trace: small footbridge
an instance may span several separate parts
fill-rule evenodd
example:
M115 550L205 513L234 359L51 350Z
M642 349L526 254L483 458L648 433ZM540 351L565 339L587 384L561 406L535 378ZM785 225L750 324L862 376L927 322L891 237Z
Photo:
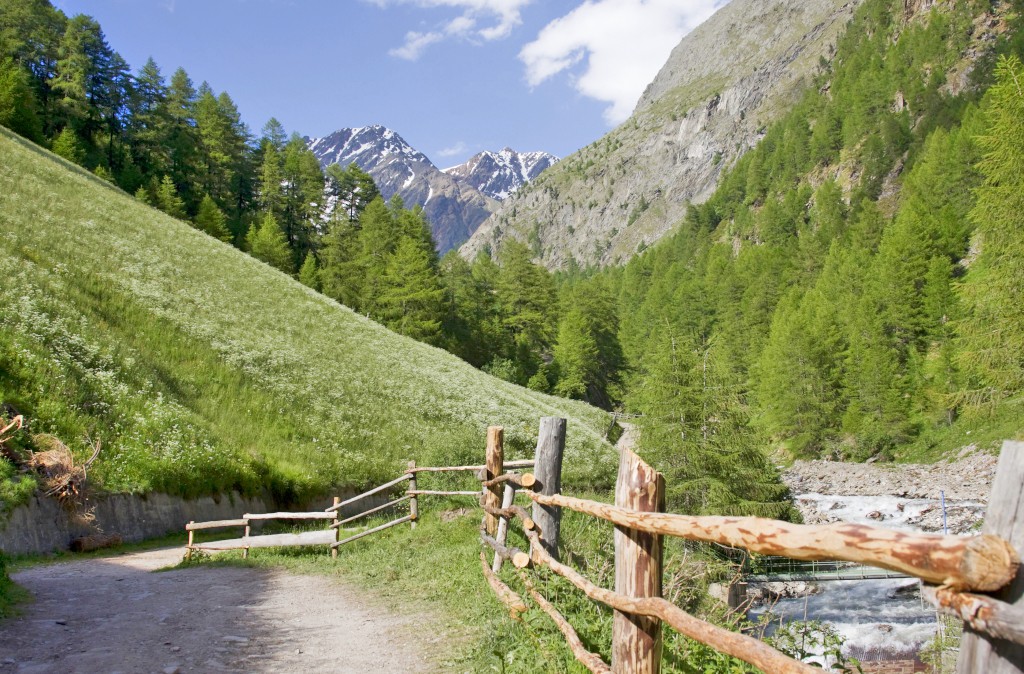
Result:
M910 578L909 575L874 567L841 561L805 561L775 556L761 556L753 559L747 558L743 566L743 581L750 583L775 582L814 582L872 580Z

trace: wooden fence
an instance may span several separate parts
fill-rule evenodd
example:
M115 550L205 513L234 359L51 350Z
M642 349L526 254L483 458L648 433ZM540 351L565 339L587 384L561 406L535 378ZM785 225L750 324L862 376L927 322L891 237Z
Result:
M340 546L404 523L409 523L414 529L419 516L420 496L470 496L479 499L482 491L422 490L418 488L418 474L471 472L479 479L483 479L484 466L417 467L414 461L410 461L407 469L400 477L344 500L335 496L331 506L322 511L302 512L282 512L259 514L243 514L240 519L199 522L191 521L185 526L187 537L185 558L190 560L194 550L210 551L241 550L245 558L251 548L329 545L335 558ZM270 520L331 520L327 529L290 533L251 535L251 522ZM360 531L343 526L376 513L393 510L408 501L408 514L369 529ZM350 507L372 496L392 492L401 484L406 484L406 490L401 496L343 519L338 514L343 508ZM194 535L196 531L243 527L243 537L195 543ZM528 467L533 465L533 460L509 462L509 467ZM353 535L341 538L341 532L347 532Z
M407 522L415 528L423 495L477 496L482 509L481 542L495 553L491 564L481 550L481 569L490 587L514 615L527 611L525 600L498 576L504 561L512 562L530 598L555 622L576 658L593 673L657 674L661 668L663 622L688 637L770 673L809 674L823 670L791 658L752 636L727 630L692 616L662 597L662 537L666 535L802 560L850 561L908 574L929 583L924 594L939 610L960 617L966 624L957 673L1024 673L1024 583L1019 550L1024 549L1024 442L1004 443L983 534L965 537L907 533L874 526L847 524L812 526L754 517L699 517L665 513L665 478L630 450L621 451L614 505L562 495L561 470L566 428L565 419L543 418L534 460L504 462L502 428L488 428L486 464L473 466L417 467L413 461L398 478L317 512L248 514L239 519L187 524L189 557L194 549L217 550L294 545L330 545L335 556L339 546ZM562 507L615 524L615 591L603 588L559 560L559 533ZM569 622L538 591L529 572L543 566L569 581L589 598L614 610L611 666L587 649ZM265 519L332 520L329 529L292 534L250 535L250 522ZM421 490L417 479L428 474L470 472L481 482L480 491ZM341 540L342 526L374 513L394 509L408 500L408 514ZM371 496L386 493L405 483L403 495L341 520L339 511ZM194 544L193 531L244 526L243 538ZM528 552L507 545L508 527L515 520L531 544ZM514 503L517 492L532 501L532 513ZM505 472L534 466L534 473Z
M771 673L808 674L822 670L789 657L756 638L721 628L691 615L662 597L662 537L667 535L801 560L835 560L855 562L910 574L930 584L924 593L939 610L959 616L966 624L957 673L1024 673L1024 582L1019 551L1024 547L1024 443L1004 443L983 534L965 537L907 533L874 526L847 524L808 526L755 517L696 517L664 513L665 479L630 450L622 450L613 505L561 495L558 482L565 427L564 419L543 419L534 474L523 480L504 472L500 446L489 441L485 485L504 483L505 491L499 505L496 491L485 495L481 541L496 554L492 566L481 553L483 573L499 598L514 615L527 609L523 599L496 575L503 559L513 563L529 595L556 623L577 659L591 671L624 674L660 672L663 622L686 636ZM558 560L558 527L561 507L615 523L615 591L602 588ZM614 609L611 667L587 649L567 620L538 593L528 571L543 566L570 582L591 599ZM519 522L531 548L528 552L507 546L507 526L512 519ZM516 486L533 501L533 513L513 504Z

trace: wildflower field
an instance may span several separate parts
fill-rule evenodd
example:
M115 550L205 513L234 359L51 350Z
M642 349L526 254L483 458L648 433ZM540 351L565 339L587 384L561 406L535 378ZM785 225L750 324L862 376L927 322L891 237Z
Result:
M239 490L250 493L268 490L284 501L301 499L339 487L359 487L394 476L409 458L424 463L481 462L486 426L504 425L509 457L530 457L540 416L564 416L570 420L565 479L595 486L612 482L616 455L603 437L610 421L608 414L587 405L526 390L480 372L446 352L397 335L226 244L142 204L99 179L0 128L0 400L26 415L32 426L14 441L23 448L31 446L31 433L57 434L77 453L87 454L87 438L102 441L103 450L89 477L110 491L162 491L186 496ZM8 470L0 495L22 493Z

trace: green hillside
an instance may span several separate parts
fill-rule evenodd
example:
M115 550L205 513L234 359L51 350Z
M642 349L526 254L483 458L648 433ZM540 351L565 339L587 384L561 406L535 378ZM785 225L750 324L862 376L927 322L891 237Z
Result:
M484 374L443 351L397 335L226 244L142 204L95 177L0 128L0 399L30 419L32 428L15 439L21 449L31 445L31 433L52 432L84 455L86 438L101 439L103 450L89 477L109 490L193 494L271 489L277 498L297 499L338 486L359 486L391 476L409 458L430 462L479 460L487 424L505 425L508 454L530 455L539 417L553 414L569 418L568 470L578 482L600 483L611 475L615 456L603 438L610 418L596 408L523 389Z
M630 410L645 413L644 450L669 461L684 448L698 471L687 468L693 478L734 474L726 458L738 446L758 446L777 455L813 458L931 460L957 454L964 446L993 451L1004 438L1020 437L1024 381L1022 303L1021 182L1024 147L1020 54L1024 54L1023 3L962 2L912 8L893 0L865 0L839 43L835 58L791 112L766 129L763 141L726 171L708 202L691 208L675 234L623 267L603 274L620 289L620 340L632 371L626 398ZM692 458L700 454L720 463L712 471Z

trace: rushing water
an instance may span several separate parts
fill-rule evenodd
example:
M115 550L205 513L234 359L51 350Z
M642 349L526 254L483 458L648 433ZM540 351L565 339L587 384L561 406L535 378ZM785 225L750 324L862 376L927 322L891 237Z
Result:
M911 659L935 633L937 625L934 609L922 605L917 590L918 581L905 579L861 581L832 581L820 583L821 592L807 597L780 600L773 606L759 606L750 612L750 619L758 619L769 609L775 620L792 621L814 620L830 623L844 640L843 652L863 660L894 659Z
M756 620L769 610L776 621L818 620L832 624L844 640L843 652L866 661L877 660L908 659L915 656L923 645L935 635L937 627L935 610L920 600L917 579L890 579L858 581L830 581L818 583L819 592L805 597L781 599L772 606L754 606L748 617ZM892 496L841 496L803 493L795 498L802 512L845 522L872 524L908 531L942 530L941 505L934 500L904 498ZM983 517L983 504L971 501L947 502L947 508L956 508L965 516L960 523L965 529Z

